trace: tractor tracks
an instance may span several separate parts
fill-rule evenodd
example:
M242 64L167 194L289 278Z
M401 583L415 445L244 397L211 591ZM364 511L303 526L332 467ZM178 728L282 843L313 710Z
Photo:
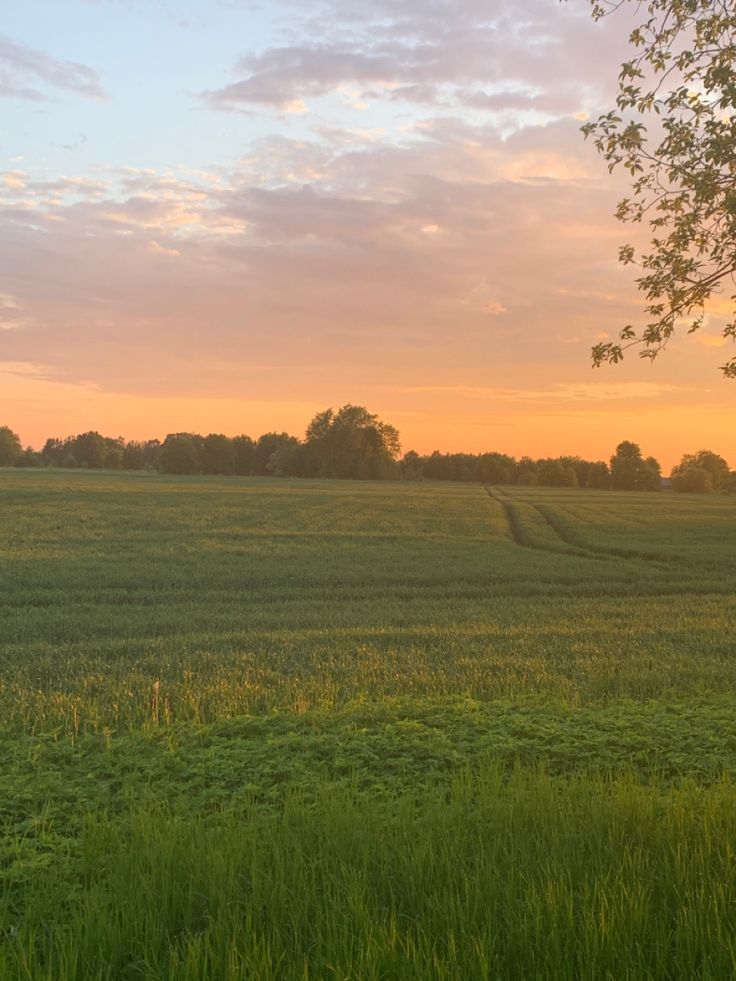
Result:
M499 491L495 491L486 486L485 489L489 497L494 501L500 504L504 511L511 537L516 544L522 547L534 547L530 541L522 522L520 516L510 500L506 495Z
M584 557L608 560L609 556L599 555L567 541L560 535L558 531L545 515L534 505L529 505L541 515L549 526L555 533L557 541L554 545L545 545L531 538L516 505L507 494L499 489L486 486L485 489L488 496L503 508L511 538L518 546L557 555L562 554L572 554Z
M484 486L488 496L503 508L512 540L519 546L553 554L571 554L600 561L625 560L635 560L651 562L663 566L681 563L680 557L665 555L632 549L624 549L588 546L580 543L565 521L548 506L527 501L521 502L515 501L503 490L497 487ZM552 544L544 544L531 537L517 506L520 502L525 504L539 515L556 538Z

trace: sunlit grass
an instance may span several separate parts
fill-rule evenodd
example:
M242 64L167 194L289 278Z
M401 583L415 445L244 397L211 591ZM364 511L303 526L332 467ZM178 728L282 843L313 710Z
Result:
M109 978L182 979L243 978L459 979L474 978L727 978L736 971L734 841L736 812L731 784L644 786L633 777L555 780L536 770L517 770L508 778L489 767L481 775L461 774L446 787L387 801L326 787L316 801L290 795L278 813L251 806L241 813L191 817L152 807L134 808L124 820L89 817L82 832L81 891L54 889L36 879L25 892L26 905L0 955L0 977L72 979Z
M734 973L733 816L736 811L736 661L733 656L736 502L732 498L483 487L0 471L0 794L1 848L0 977L55 978L653 978L728 977Z

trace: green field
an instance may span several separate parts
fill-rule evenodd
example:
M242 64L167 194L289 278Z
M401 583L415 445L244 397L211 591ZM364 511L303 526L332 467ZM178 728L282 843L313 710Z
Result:
M0 469L0 978L67 979L525 979L731 978L736 972L736 498L438 484L303 481Z

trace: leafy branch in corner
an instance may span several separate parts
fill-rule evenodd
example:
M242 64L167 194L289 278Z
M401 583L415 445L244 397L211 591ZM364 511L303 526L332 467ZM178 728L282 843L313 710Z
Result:
M648 223L651 238L645 252L626 244L619 251L620 263L637 266L640 272L636 282L645 299L646 324L638 329L629 324L620 332L618 342L599 343L592 348L593 365L621 362L626 349L638 345L640 357L655 359L678 328L693 333L703 326L713 294L732 289L729 318L722 327L723 341L736 340L736 3L726 0L592 0L593 16L599 20L632 1L647 16L629 37L635 55L621 66L616 108L581 128L608 164L609 172L623 166L631 178L631 195L620 202L615 215L623 222ZM736 356L720 367L727 377L736 378Z

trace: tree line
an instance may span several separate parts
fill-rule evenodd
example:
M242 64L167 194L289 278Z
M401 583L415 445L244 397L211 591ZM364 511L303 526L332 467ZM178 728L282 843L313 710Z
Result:
M268 432L255 439L245 435L231 437L221 434L171 433L161 440L138 441L107 437L93 431L63 438L48 438L40 451L22 447L19 437L8 426L0 427L0 466L135 470L153 470L168 474L193 474L360 479L390 479L468 481L490 484L657 491L663 488L661 467L655 457L644 457L637 443L622 441L608 461L588 461L576 456L540 458L520 457L494 452L472 454L434 452L426 456L410 451L401 456L398 431L361 406L347 405L337 410L327 409L313 417L302 440L285 432ZM731 473L725 460L710 450L685 455L673 471L669 483L674 490L688 492L736 490L736 473Z

